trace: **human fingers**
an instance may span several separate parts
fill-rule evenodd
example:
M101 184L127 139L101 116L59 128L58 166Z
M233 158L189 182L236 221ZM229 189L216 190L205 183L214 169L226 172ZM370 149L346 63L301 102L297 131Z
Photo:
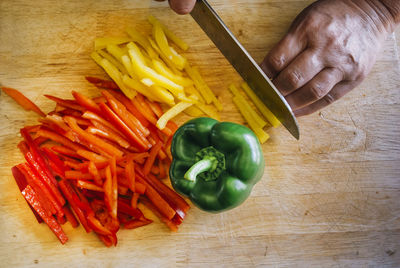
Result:
M319 100L309 105L295 111L294 112L295 116L299 117L302 116L311 114L325 107L344 96L346 94L350 91L355 87L355 85L347 81L343 81L335 85L331 91L322 98Z
M288 103L293 110L297 110L308 105L317 101L322 98L331 91L333 87L343 79L343 73L339 69L333 68L325 68L306 84L304 86L288 95L285 97Z
M279 72L289 65L292 60L306 48L306 42L304 38L298 38L297 35L292 34L288 34L273 47L264 59L260 66L267 76L272 79L276 77Z
M307 49L299 55L283 70L279 74L276 79L273 80L274 84L281 93L286 96L305 85L307 83L325 67L319 55L315 51L311 49Z
M169 0L170 7L177 13L182 15L190 13L194 6L196 2L196 0Z

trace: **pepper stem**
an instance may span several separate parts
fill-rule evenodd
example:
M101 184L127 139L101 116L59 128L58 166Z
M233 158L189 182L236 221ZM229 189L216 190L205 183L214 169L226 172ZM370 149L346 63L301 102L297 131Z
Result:
M198 177L206 181L211 181L216 180L225 169L225 158L224 154L220 152L212 146L210 146L200 150L196 153L195 162L185 174L184 178L190 181L195 181Z
M202 173L206 171L212 171L213 167L214 167L215 170L216 164L215 166L217 159L214 157L208 157L201 160L196 163L185 173L184 178L191 181L195 181L198 174Z

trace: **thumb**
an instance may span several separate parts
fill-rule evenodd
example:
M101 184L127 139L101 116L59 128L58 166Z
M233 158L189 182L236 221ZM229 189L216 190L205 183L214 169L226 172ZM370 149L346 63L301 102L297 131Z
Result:
M171 7L176 13L181 14L181 15L190 13L194 6L196 2L196 0L169 0L169 3Z

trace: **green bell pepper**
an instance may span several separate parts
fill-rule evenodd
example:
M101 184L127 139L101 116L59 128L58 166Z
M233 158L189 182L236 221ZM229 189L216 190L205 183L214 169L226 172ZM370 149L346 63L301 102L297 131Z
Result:
M178 192L190 198L193 203L201 209L211 212L222 212L236 207L245 201L250 194L253 187L262 177L265 165L263 154L259 141L252 131L245 126L230 122L219 122L213 119L203 117L190 120L179 128L174 135L171 146L171 151L173 158L170 168L170 178L173 188Z

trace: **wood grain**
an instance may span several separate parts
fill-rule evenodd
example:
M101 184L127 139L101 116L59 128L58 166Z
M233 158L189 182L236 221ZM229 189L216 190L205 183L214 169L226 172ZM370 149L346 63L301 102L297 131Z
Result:
M93 234L86 234L81 227L74 231L67 223L64 227L71 241L62 247L46 225L38 225L12 179L10 168L23 160L16 146L21 137L17 134L20 127L37 122L37 115L20 109L8 96L0 95L0 230L0 267L7 267L72 267L114 267L141 266L147 267L256 266L301 267L400 267L400 93L399 29L387 39L370 76L359 86L340 101L316 114L299 119L302 138L297 142L282 128L270 130L271 140L263 145L267 166L263 179L255 187L250 198L240 207L223 214L209 214L193 208L179 231L173 234L155 218L156 223L137 230L123 230L118 233L119 245L108 250ZM172 13L165 2L134 0L99 1L3 0L0 4L0 84L18 88L45 111L50 111L54 105L43 97L44 92L67 98L73 89L92 96L99 93L83 79L86 74L106 77L89 57L95 36L121 36L126 26L135 26L145 33L150 27L144 18L151 13L161 20L192 46L186 55L201 71L224 105L222 119L243 123L243 119L233 104L227 86L230 82L239 82L240 78L211 42L189 16L179 16ZM284 34L295 16L312 1L294 0L261 0L243 1L214 0L210 2L254 58L260 62L268 51ZM181 116L176 121L183 123L188 117Z

